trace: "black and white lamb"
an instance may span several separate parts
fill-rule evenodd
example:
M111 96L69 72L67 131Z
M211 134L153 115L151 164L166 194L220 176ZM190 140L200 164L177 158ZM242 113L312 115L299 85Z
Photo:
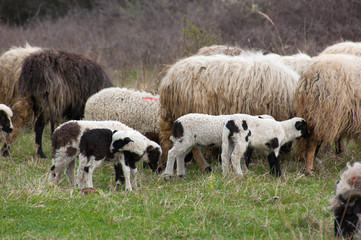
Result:
M222 136L223 126L226 120L229 119L230 115L213 115L194 113L190 113L178 118L173 125L171 139L173 143L173 147L169 150L166 168L162 175L166 178L168 178L173 175L173 171L175 160L177 160L177 174L180 178L185 175L185 171L184 158L191 149L196 145L205 146L221 146L222 142ZM273 117L268 115L261 115L256 117L263 120L268 119L273 119Z
M240 160L249 147L264 150L268 155L268 160L272 174L276 174L279 178L281 175L281 171L279 157L279 152L282 145L301 137L309 138L309 131L305 120L301 118L297 117L288 120L280 121L269 119L259 119L258 117L245 114L235 114L230 116L224 123L222 137L222 152L221 156L222 160L222 170L225 175L229 170L229 162L231 161L236 173L242 175Z
M65 170L69 182L71 186L76 187L75 174L75 159L79 156L80 152L79 146L81 137L85 131L98 128L106 128L112 131L116 130L129 131L137 131L118 121L95 121L73 120L62 124L57 128L55 130L52 136L52 165L49 176L49 182L52 184L58 184L61 178L62 172ZM161 149L158 144L146 138L147 146L147 152L146 156L152 164L159 159L161 154ZM93 139L94 142L98 142L98 139ZM77 169L80 171L81 167ZM79 163L81 166L83 163Z
M13 128L13 123L12 125L11 117L13 116L13 112L12 111L8 106L4 104L0 104L0 129L5 132L8 133L12 132Z
M343 171L340 177L340 180L336 182L335 187L335 194L330 201L330 206L334 213L335 218L334 227L336 237L342 237L346 239L351 239L358 233L361 226L361 222L359 217L361 214L361 163L356 161L353 165L347 164L347 169Z
M125 176L125 189L131 191L136 185L136 175L137 169L135 163L142 159L147 162L152 161L149 165L156 169L159 155L155 158L151 159L152 157L142 158L148 154L149 148L146 137L136 131L112 131L108 129L92 129L84 133L81 138L79 147L80 149L78 174L79 188L93 188L92 174L97 167L101 166L104 160L113 161L116 172L116 184L123 182ZM132 183L129 181L131 176L133 179ZM94 139L100 140L95 142Z

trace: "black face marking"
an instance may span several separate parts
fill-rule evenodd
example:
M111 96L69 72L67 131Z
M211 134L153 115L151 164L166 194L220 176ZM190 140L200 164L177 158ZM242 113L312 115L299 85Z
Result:
M302 120L303 121L297 121L295 124L295 126L296 130L301 131L301 136L305 138L311 137L310 136L310 135L307 125L306 121Z
M250 130L245 138L245 141L248 142L249 140L249 136L251 136L251 132Z
M55 165L53 165L50 170L53 171L55 170Z
M244 120L242 122L242 126L244 130L247 130L248 128L247 122Z
M265 144L265 145L271 149L275 149L279 147L279 142L278 138L274 138L272 139L268 142Z
M173 125L172 132L172 136L175 138L179 138L183 137L184 133L184 129L181 123L182 122L176 121L175 121Z
M161 153L159 148L155 148L152 146L148 146L146 150L148 156L149 162L148 164L149 166L152 170L154 172L156 171L158 167L158 163Z
M123 139L119 139L115 141L114 140L113 147L113 153L117 152L118 151L122 148L127 144L130 142L135 142L132 140L128 137L127 137Z
M235 124L234 120L230 120L226 123L225 127L226 126L229 130L230 131L229 138L232 137L234 133L239 133L239 129L237 125Z
M0 111L0 121L1 129L6 132L8 133L12 132L13 129L9 126L11 126L10 121L5 111L1 110Z

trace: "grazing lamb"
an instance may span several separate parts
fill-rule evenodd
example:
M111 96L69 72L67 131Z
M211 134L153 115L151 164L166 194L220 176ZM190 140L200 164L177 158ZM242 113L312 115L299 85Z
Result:
M361 117L360 112L361 104L361 84L359 78L361 74L361 58L355 56L343 54L323 54L313 58L313 62L305 73L301 77L295 91L293 102L296 115L305 119L308 125L311 134L310 138L302 140L299 144L299 156L300 160L306 160L305 172L312 175L313 169L313 164L317 147L323 143L326 144L337 140L341 137L347 137L352 138L361 136Z
M214 45L210 46L207 46L200 48L196 54L199 55L203 55L208 56L212 55L221 54L233 56L239 55L245 51L241 49L241 48L233 46L219 45Z
M353 236L359 231L361 222L360 223L361 207L361 163L356 161L353 165L347 164L347 168L341 175L340 180L336 182L335 187L335 194L330 201L330 208L334 211L335 219L334 228L336 237L343 237L347 239L352 239Z
M296 117L288 120L280 121L269 119L260 119L257 117L244 114L235 114L229 116L227 120L224 123L222 137L222 170L225 175L229 170L229 162L231 161L236 173L242 175L242 170L240 164L240 160L246 152L247 148L255 148L264 150L268 155L268 160L270 167L271 173L280 178L281 174L279 156L279 152L282 145L295 139L301 137L308 138L309 134L306 122L304 119Z
M222 142L222 132L224 123L229 117L229 115L214 115L191 113L192 114L187 114L179 118L174 122L171 139L173 142L173 147L169 150L166 168L162 175L166 178L168 178L173 175L173 171L175 160L177 160L177 176L182 177L185 175L184 158L189 151L196 145L205 146L221 146ZM256 116L256 118L260 119L265 118L262 120L268 119L273 117L266 115Z
M1 101L11 107L14 112L14 117L13 121L15 130L7 136L7 144L4 144L2 151L5 155L8 152L10 144L15 140L17 133L17 129L29 121L35 119L34 127L36 151L38 156L45 158L41 145L43 129L49 121L52 127L66 120L83 118L84 106L88 97L103 88L113 86L111 81L101 66L87 58L77 54L51 49L33 48L28 45L24 48L12 48L1 56L0 63L1 68L6 68L0 70L1 74L0 80L5 89L6 100ZM6 62L10 61L3 66L1 62Z
M112 131L108 129L94 129L87 131L82 135L79 146L80 149L78 174L79 188L93 188L92 172L106 160L114 162L116 173L116 184L124 180L123 171L125 176L126 190L132 190L132 185L130 182L130 173L133 178L133 186L135 186L135 174L137 171L135 163L140 160L143 156L147 154L147 138L136 131ZM153 171L157 167L158 157L152 159L148 157L146 161L152 160L153 162L149 166L154 166Z
M62 124L55 130L52 136L52 165L49 176L49 182L52 184L57 184L61 177L62 172L66 169L66 173L70 185L74 187L76 186L75 175L75 159L80 153L79 145L81 136L87 130L98 128L106 128L111 130L136 131L120 122L116 121L95 121L77 120L73 120ZM151 163L156 162L155 159L159 159L161 154L161 150L159 145L151 140L147 139L147 152L146 156Z
M295 116L294 110L292 104L293 95L299 76L296 72L286 65L270 60L259 54L250 54L250 56L229 56L223 55L201 56L203 55L189 57L178 61L170 67L161 82L159 89L161 109L160 134L160 141L163 151L163 157L162 161L166 161L169 149L173 146L171 139L173 122L178 118L189 113L202 113L216 115L242 113L254 115L265 114L271 115L278 120L283 120L291 118Z
M12 116L13 118L13 113L11 109L7 106L4 104L0 104L0 129L5 132L8 133L12 132L13 130L13 125L11 119Z

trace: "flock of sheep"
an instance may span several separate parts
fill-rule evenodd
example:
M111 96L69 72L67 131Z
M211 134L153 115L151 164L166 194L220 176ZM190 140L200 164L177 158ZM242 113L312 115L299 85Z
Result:
M2 130L6 132L5 142L0 153L6 155L10 153L10 146L15 140L20 127L33 120L34 124L36 151L39 156L45 158L41 145L43 129L50 122L52 135L52 163L48 179L53 185L58 183L64 170L71 185L86 189L93 189L92 172L106 160L114 163L116 184L125 183L125 189L131 191L136 185L136 162L143 160L154 172L164 168L163 177L168 179L173 175L175 160L177 176L185 176L185 157L191 151L202 172L211 170L210 165L203 155L201 147L221 147L222 173L228 174L230 162L234 171L240 175L246 172L253 149L262 149L267 155L271 173L281 177L279 157L281 147L287 143L295 142L295 158L305 162L305 173L313 174L313 163L320 145L335 142L339 152L344 151L343 140L359 138L361 131L361 43L343 42L328 47L317 56L311 57L303 53L290 56L283 56L227 46L217 45L201 48L195 55L181 59L169 67L160 84L157 95L135 90L115 87L100 65L80 55L57 50L29 46L12 48L0 56L0 104L0 123ZM337 185L331 205L335 213L335 233L344 236L352 234L357 228L358 219L357 214L361 213L361 163L348 166ZM75 161L79 156L79 165L75 174Z

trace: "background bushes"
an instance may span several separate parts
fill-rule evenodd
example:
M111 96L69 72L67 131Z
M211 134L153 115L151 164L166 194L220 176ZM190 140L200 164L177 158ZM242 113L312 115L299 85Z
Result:
M180 1L168 0L156 0L152 1L140 0L54 0L50 1L32 0L27 1L13 0L3 0L0 4L0 53L15 45L22 45L26 42L40 47L53 47L77 52L86 55L103 64L113 77L121 80L130 75L129 71L143 69L153 71L164 64L170 64L177 59L194 53L201 46L215 44L237 45L243 48L256 48L281 54L292 54L302 51L314 56L329 45L342 40L361 41L361 2L357 0L301 0L297 1L285 0L184 0Z

